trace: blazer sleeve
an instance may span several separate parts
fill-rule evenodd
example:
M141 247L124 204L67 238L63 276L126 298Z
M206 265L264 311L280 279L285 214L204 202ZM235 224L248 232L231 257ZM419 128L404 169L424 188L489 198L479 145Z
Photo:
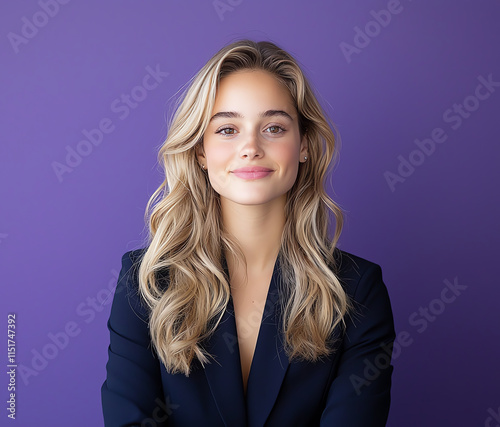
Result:
M110 335L110 343L108 349L108 361L106 367L106 379L101 388L101 396L105 427L132 426L141 426L145 420L151 420L158 426L167 426L164 408L164 395L162 386L159 360L152 348L148 326L148 315L138 296L138 284L137 280L138 258L140 251L132 251L124 254L122 258L122 266L114 296L110 316L107 324Z
M369 263L354 289L354 304L357 309L356 314L348 318L337 372L328 391L326 405L321 418L320 426L379 427L385 426L388 418L390 403L391 378L393 370L391 362L392 350L395 335L393 315L388 293L382 278L382 272L380 266L374 263Z

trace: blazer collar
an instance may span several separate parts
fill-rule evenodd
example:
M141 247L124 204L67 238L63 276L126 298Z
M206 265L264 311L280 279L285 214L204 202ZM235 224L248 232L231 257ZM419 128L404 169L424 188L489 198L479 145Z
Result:
M247 395L245 400L241 370L241 365L232 297L215 332L209 339L204 348L216 359L205 366L204 371L219 412L226 425L231 426L236 425L263 426L273 407L289 364L289 360L285 353L282 343L283 338L279 313L279 291L282 279L279 256L275 263L260 327L247 385ZM223 255L222 264L227 277L229 277L226 260Z

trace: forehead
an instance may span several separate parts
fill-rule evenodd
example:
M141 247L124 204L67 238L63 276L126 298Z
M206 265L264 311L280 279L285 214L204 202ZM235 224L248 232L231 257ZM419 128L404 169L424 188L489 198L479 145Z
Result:
M287 87L275 76L269 72L262 70L239 70L228 75L222 78L217 89L215 103L215 108L220 108L225 105L235 108L240 104L243 108L245 104L259 104L271 108L282 107L293 107L294 103L291 95Z

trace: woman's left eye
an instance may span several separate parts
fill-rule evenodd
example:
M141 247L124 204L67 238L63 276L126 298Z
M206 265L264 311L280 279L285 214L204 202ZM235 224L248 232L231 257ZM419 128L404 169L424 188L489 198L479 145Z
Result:
M274 134L278 134L281 133L285 131L285 129L280 126L276 125L271 125L273 126L269 126L266 130L272 130L268 133Z

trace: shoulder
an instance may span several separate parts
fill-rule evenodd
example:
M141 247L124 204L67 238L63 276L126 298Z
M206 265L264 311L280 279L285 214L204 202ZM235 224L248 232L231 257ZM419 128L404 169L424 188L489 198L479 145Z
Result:
M133 250L127 252L123 254L122 259L122 265L125 266L125 265L131 267L135 266L137 267L140 263L147 249L148 248L141 248Z
M357 293L359 285L363 278L370 277L376 277L381 280L382 278L382 269L380 265L376 263L343 250L336 248L334 254L334 258L336 263L335 267L335 271L339 279L342 283L346 291L349 295L353 296Z
M148 248L141 248L139 249L132 250L123 254L121 259L122 265L119 279L118 284L124 286L129 291L137 286L138 276L138 271L143 257L147 249Z
M346 293L354 304L355 307L363 312L367 309L372 311L392 313L388 290L383 279L381 266L376 263L348 252L336 248L334 254L336 263L335 267L335 271Z
M123 316L128 316L131 311L143 321L148 318L148 311L145 304L141 299L139 293L139 286L138 273L141 261L146 250L145 248L125 252L122 256L121 262L122 264L114 294L113 303L111 311L111 317L114 318Z

